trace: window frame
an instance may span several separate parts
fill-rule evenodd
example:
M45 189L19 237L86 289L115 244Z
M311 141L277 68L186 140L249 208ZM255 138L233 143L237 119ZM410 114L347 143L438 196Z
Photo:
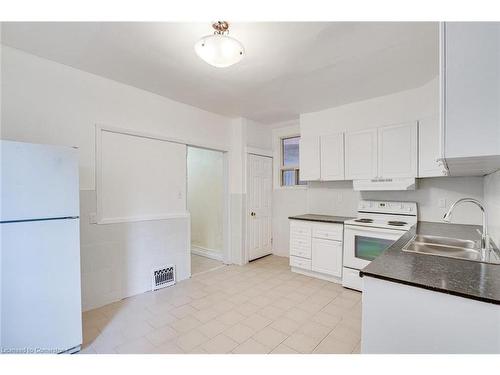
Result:
M284 141L288 139L298 138L299 142L299 156L300 154L300 139L302 135L298 134L283 136L279 138L280 146L280 154L279 161L280 159L279 169L279 180L281 188L287 188L300 187L305 185L306 183L300 184L300 165L286 166L284 164ZM295 183L292 185L285 185L283 175L285 171L294 171L295 175Z

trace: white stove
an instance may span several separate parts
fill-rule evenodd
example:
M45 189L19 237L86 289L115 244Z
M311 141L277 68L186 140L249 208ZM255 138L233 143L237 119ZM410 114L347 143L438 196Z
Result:
M358 290L362 290L362 280L359 276L359 270L363 268L395 242L413 226L418 221L417 212L417 206L415 202L371 201L364 200L359 202L357 218L344 222L344 249L343 280L342 284L346 287Z

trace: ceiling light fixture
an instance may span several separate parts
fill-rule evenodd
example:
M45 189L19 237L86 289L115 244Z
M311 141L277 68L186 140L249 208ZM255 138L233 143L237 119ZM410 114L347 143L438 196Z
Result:
M200 58L209 64L216 67L221 68L230 66L238 62L243 58L245 51L243 45L237 40L229 36L228 37L229 23L225 21L219 21L212 24L212 26L215 30L214 34L202 37L194 46L195 51Z

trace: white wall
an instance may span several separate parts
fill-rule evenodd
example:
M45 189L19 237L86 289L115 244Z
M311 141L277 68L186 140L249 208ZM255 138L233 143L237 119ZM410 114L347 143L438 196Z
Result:
M263 150L272 151L272 130L269 124L263 124L250 120L246 119L247 136L246 137L246 146L249 147L258 148Z
M187 143L207 146L217 149L229 150L231 119L167 99L151 93L44 59L5 46L2 59L3 91L3 137L29 142L62 144L78 146L80 150L80 176L81 190L95 189L94 151L95 145L95 131L94 127L96 123L156 134L162 136L183 140Z
M222 258L223 243L224 195L224 158L222 152L193 147L188 147L187 156L187 207L191 217L191 245L197 247L199 251L206 251L218 254Z
M78 146L80 153L82 294L84 310L105 304L149 289L152 265L176 263L178 280L189 277L190 271L188 234L190 221L183 219L153 221L119 224L89 225L89 217L95 210L95 123L150 133L216 149L229 150L232 156L242 152L242 145L233 142L233 120L199 109L129 86L25 53L15 49L3 46L2 53L2 105L1 124L2 138L29 142ZM241 173L235 162L230 165L229 175Z
M484 198L486 206L488 217L488 227L489 233L494 243L498 246L500 246L500 171L491 174L484 177Z
M436 78L422 86L414 89L344 105L317 112L301 114L300 118L301 134L306 135L313 133L320 134L350 130L358 130L413 121L439 113L439 82Z
M276 255L288 256L289 232L287 216L305 213L313 213L346 216L356 216L357 204L360 199L412 201L418 202L419 219L426 221L440 221L443 214L455 200L466 196L483 200L483 177L447 177L418 179L418 189L414 191L370 192L357 192L352 190L352 181L326 182L310 182L307 187L279 188L279 179L275 177L275 189L273 195L273 250ZM425 85L415 89L345 105L317 112L300 115L300 134L325 134L338 131L355 130L417 120L438 113L439 96L437 78ZM277 177L279 162L279 137L297 134L299 130L299 122L285 124L281 127L273 126L273 144L275 159L275 175ZM453 222L467 224L481 224L481 213L473 206L465 205L457 208L453 216ZM445 199L445 207L438 207L441 199Z

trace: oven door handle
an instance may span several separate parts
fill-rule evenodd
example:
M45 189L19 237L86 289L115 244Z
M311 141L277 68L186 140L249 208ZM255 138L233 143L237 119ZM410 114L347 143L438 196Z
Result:
M355 232L365 232L363 233L370 232L374 233L391 234L399 234L401 235L407 232L403 230L398 230L390 229L375 227L364 226L352 225L345 225L345 230L346 232L350 231Z

